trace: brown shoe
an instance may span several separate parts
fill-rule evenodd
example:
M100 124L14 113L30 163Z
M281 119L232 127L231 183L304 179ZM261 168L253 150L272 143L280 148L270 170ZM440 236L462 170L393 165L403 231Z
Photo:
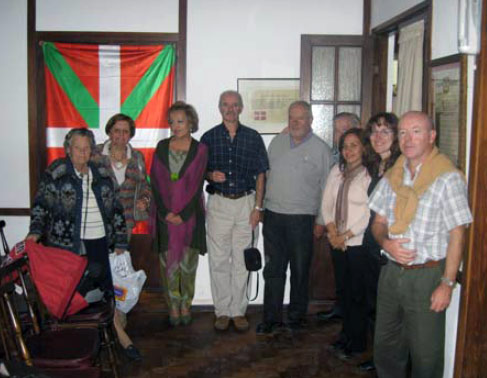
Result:
M214 328L219 331L225 331L228 329L230 321L230 318L227 316L219 316L221 317L217 317L215 322L214 324Z
M235 329L240 332L244 332L248 330L249 328L249 324L245 316L238 316L232 318Z

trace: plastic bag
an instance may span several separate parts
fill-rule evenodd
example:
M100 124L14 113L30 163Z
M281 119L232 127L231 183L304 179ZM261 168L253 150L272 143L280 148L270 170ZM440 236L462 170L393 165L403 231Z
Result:
M144 284L146 280L146 273L142 270L135 271L132 264L130 253L127 251L119 255L112 253L109 256L115 296L116 302L116 308L124 313L128 313L135 305L137 303Z

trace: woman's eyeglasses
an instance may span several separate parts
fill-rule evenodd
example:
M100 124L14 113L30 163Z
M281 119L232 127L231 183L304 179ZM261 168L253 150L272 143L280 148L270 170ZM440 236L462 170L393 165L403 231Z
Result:
M386 137L391 135L392 133L392 131L388 129L383 129L379 130L373 130L371 133L371 135L375 136L379 135L383 137Z

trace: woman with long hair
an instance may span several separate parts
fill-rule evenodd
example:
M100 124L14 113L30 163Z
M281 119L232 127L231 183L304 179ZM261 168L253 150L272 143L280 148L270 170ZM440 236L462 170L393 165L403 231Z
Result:
M368 160L367 168L371 177L371 182L368 191L368 195L371 195L376 185L385 173L396 161L400 155L400 151L398 141L398 118L394 113L383 112L377 114L370 118L365 128L365 141ZM375 319L378 280L382 261L385 261L380 252L381 248L377 243L372 234L371 227L375 214L372 211L369 223L364 235L363 245L367 252L366 267L367 313L368 322L373 334ZM375 369L372 359L359 364L359 368L363 371L371 371Z
M352 128L345 132L339 140L339 163L334 166L329 174L323 196L322 211L331 247L345 254L345 275L341 277L344 286L343 301L343 328L337 340L332 346L342 358L349 358L353 355L365 351L366 343L366 334L361 323L365 322L366 315L365 292L363 283L365 273L363 268L366 257L366 252L362 245L364 233L369 221L370 212L367 203L368 199L367 192L371 179L365 165L367 161L363 131L358 128Z

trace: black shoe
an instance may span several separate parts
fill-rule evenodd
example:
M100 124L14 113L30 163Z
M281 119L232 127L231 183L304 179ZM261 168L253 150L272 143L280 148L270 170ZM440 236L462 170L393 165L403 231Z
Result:
M267 335L272 333L273 329L273 324L268 322L263 322L259 324L258 324L256 328L256 335Z
M129 360L134 361L139 361L143 358L142 357L138 349L132 344L131 345L127 347L124 351L125 351L125 354Z
M321 321L327 321L335 319L342 319L341 311L335 308L334 308L328 311L320 312L319 311L316 315L316 318Z
M258 324L256 328L256 335L269 335L274 333L279 330L283 327L283 323L277 322L263 322L259 324Z
M344 340L340 339L339 339L330 345L330 349L335 352L344 351L346 348L347 344Z
M368 360L364 362L359 364L358 367L360 371L365 372L375 371L376 369L373 360Z
M347 361L357 356L360 353L352 352L349 348L345 347L345 348L341 350L337 350L335 354L339 359Z
M290 320L287 324L288 327L292 330L301 330L308 327L308 321L305 319L300 319L298 320Z

